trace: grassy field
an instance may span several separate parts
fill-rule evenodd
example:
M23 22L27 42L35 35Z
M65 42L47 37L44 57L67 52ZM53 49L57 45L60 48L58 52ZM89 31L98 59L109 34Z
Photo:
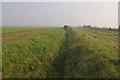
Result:
M7 28L3 28L3 34L2 43L3 41L2 48L2 69L3 73L2 74L3 78L55 78L117 78L118 76L118 66L120 66L118 62L118 33L117 31L107 30L98 30L90 28L72 28L72 30L66 30L58 28L20 28L14 28L16 27L11 28L5 27Z

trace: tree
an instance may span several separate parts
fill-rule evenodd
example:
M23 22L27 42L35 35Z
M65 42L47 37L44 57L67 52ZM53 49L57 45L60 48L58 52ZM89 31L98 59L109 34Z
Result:
M109 26L109 30L112 30L111 26L110 28Z
M91 28L91 25L83 25L84 28Z
M69 25L64 25L64 28L62 29L69 30L71 29Z
M83 25L84 29L86 26L87 25Z

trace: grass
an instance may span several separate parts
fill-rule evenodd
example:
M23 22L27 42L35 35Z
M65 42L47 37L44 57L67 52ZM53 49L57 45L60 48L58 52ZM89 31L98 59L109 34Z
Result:
M98 30L86 28L72 28L72 30L67 30L55 28L22 28L18 30L17 28L11 28L10 32L8 29L10 28L3 28L5 33L3 35L2 57L3 65L2 63L3 78L55 78L117 78L118 76L118 66L120 66L118 62L118 32L106 30Z
M101 31L95 31L91 29L74 29L74 33L75 31L76 33L73 43L71 47L72 47L68 57L67 55L67 58L65 62L66 66L65 72L67 74L63 76L65 77L74 78L107 78L114 78L118 77L118 65L119 67L118 58L118 46L117 39L115 43L114 40L117 38L117 32ZM113 36L108 36L111 35ZM114 37L115 35L116 37ZM109 40L110 39L112 40ZM110 41L107 41L108 40Z
M2 79L2 60L1 57L2 59L1 54L2 54L1 52L0 54L0 79ZM2 48L0 50L1 51L2 53L2 50L1 50Z
M3 27L2 29L2 33L6 33L17 32L24 31L33 30L42 29L39 27Z
M45 77L49 76L47 74L51 67L51 63L54 58L57 54L58 49L59 51L59 46L61 41L64 37L64 30L60 29L56 29L50 28L52 29L46 28L48 29L40 29L26 35L14 40L15 39L8 40L4 42L4 39L7 38L7 34L3 40L3 69L2 67L3 73L3 77L15 77L19 78L26 77ZM15 35L18 35L23 33L25 32L20 32ZM11 37L15 36L12 33Z

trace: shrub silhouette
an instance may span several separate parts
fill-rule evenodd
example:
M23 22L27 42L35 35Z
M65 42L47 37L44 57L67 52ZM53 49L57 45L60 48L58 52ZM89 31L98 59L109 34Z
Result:
M69 30L71 29L69 25L64 25L64 28L62 29Z
M91 25L83 25L84 28L91 28Z

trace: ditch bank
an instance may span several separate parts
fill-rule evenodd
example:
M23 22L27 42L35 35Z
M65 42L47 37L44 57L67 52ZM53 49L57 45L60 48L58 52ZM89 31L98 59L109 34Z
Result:
M65 72L66 63L65 62L70 52L71 54L72 50L72 45L74 37L74 32L70 29L71 30L66 30L65 37L62 41L60 46L60 50L58 51L58 55L55 59L53 63L54 69L56 69L56 73L55 71L52 75L51 71L48 77L55 77L60 78L64 78Z

